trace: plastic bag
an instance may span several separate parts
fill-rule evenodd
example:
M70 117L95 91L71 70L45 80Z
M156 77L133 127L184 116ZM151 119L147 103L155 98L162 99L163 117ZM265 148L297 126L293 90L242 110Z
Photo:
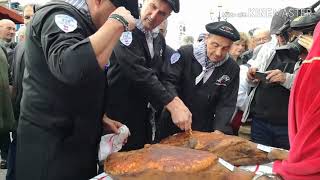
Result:
M100 162L106 159L110 154L114 152L118 152L122 147L125 141L128 137L130 134L130 132L127 126L124 125L119 128L119 134L108 134L101 137L101 138L98 156Z

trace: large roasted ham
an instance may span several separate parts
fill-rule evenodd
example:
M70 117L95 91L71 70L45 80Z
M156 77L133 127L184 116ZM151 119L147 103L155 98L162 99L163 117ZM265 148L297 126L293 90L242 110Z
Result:
M231 171L226 168L219 163L218 162L218 158L213 154L205 151L201 151L179 147L166 145L156 144L154 145L147 145L142 149L126 152L120 152L111 154L105 162L105 172L109 174L113 179L130 180L128 179L151 180L191 180L206 179L214 180L229 179L226 177L230 176Z
M218 131L213 132L211 133L195 131L192 131L192 133L179 133L162 140L160 143L174 146L185 147L210 152L227 161L234 165L239 166L262 164L269 162L268 155L267 153L257 149L257 144L254 143L242 138L235 136L226 135Z

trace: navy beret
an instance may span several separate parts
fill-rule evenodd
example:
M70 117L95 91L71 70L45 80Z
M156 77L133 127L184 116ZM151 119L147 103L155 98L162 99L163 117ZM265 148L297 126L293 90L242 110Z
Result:
M174 12L177 13L179 12L180 8L179 0L167 0L167 1L171 7Z
M219 21L221 22L216 22L210 23L205 26L207 31L211 34L213 34L221 36L229 39L233 41L237 41L240 40L240 35L236 28L231 24L225 21Z

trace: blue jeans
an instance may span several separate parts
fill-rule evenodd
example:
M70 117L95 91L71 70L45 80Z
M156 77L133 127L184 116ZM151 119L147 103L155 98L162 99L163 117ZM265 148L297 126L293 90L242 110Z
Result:
M286 125L275 125L271 124L266 120L258 119L253 117L252 121L251 134L251 138L253 142L269 146L281 148L285 149L289 149L290 148L288 134L288 126Z

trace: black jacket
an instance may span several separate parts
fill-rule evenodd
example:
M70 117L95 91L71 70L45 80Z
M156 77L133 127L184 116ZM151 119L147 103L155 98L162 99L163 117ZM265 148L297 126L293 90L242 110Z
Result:
M0 40L1 42L0 41L1 47L2 45L5 49L6 53L9 66L9 72L8 70L9 79L9 83L11 86L13 82L12 72L13 56L14 50L17 44L18 43L14 42L13 41L8 43L4 41Z
M254 97L250 106L250 112L252 117L258 119L265 121L273 125L286 126L288 125L288 107L290 94L290 90L278 83L274 83L260 82L255 92ZM289 63L283 62L280 56L276 53L273 59L270 64L266 70L271 70L278 69L285 73L289 73L292 74L294 70L295 63Z
M103 111L105 80L104 72L99 66L94 52L88 37L96 31L92 22L88 17L72 6L64 2L53 2L39 9L36 13L27 29L26 35L25 64L25 74L23 82L23 94L21 102L21 108L18 131L18 149L20 149L17 154L17 175L26 179L35 179L33 175L38 174L40 179L67 179L67 177L86 179L92 178L95 174L98 145L101 133L101 123ZM29 143L37 140L19 136L19 134L28 131L24 126L20 126L23 122L27 122L44 131L53 138L52 142L60 142L56 144L53 143L48 152L46 157L55 157L51 160L43 159L40 152L45 151L48 147L35 143ZM76 29L72 32L66 33L58 27L56 21L57 15L66 15L73 18L77 23ZM29 157L33 157L35 161L41 163L32 163ZM25 152L33 152L36 154L22 154ZM40 177L44 173L49 176ZM38 172L41 168L45 172Z
M13 106L15 119L18 120L20 113L20 104L22 96L23 89L22 87L22 83L25 66L24 54L25 52L25 46L24 42L19 42L21 43L18 43L14 50L13 56L12 69L12 73L13 81L12 85L13 87L12 104Z
M233 59L229 58L223 65L216 67L209 79L205 83L201 82L195 85L195 78L202 72L202 68L198 61L194 58L192 45L188 45L180 48L178 51L181 55L180 59L173 64L168 64L166 68L167 73L162 76L162 80L164 84L173 94L177 94L183 101L192 113L192 129L200 131L209 131L219 130L229 134L232 133L229 123L234 112L236 104L239 82L239 67ZM161 118L160 139L179 131L177 127L173 124L169 115L165 112Z
M151 126L149 120L150 110L148 106L149 101L155 109L160 109L165 105L169 103L173 98L159 80L158 76L160 75L164 60L164 53L166 47L164 37L160 34L153 40L154 50L154 57L151 58L145 36L145 34L136 28L132 33L132 40L131 44L127 46L120 42L118 44L114 49L108 73L108 87L107 91L108 97L106 114L111 118L120 121L129 127L131 134L123 150L128 150L142 148L144 144L151 142Z
M177 51L175 50L168 45L167 44L165 54L165 58L167 62L170 62L170 59L172 55Z

